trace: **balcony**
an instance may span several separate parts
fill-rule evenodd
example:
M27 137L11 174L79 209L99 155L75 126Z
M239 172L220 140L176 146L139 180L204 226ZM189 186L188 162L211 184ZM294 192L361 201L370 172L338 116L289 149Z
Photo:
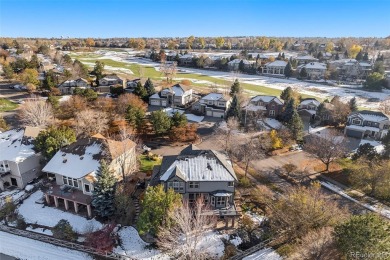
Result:
M54 183L50 183L49 187L48 188L45 192L47 195L52 196L66 200L76 202L80 204L89 205L91 202L91 195L87 195L82 192L81 190L71 187L64 185L58 185Z

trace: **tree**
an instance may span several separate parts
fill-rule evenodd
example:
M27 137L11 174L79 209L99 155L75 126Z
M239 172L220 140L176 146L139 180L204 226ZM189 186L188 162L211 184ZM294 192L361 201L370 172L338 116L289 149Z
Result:
M172 115L171 120L171 127L185 127L187 124L188 123L187 118L184 113L181 113L177 111Z
M76 136L74 131L70 128L62 126L64 127L51 127L44 131L41 131L35 139L34 142L35 147L45 158L48 162L52 158L59 149L76 141Z
M351 58L355 58L360 51L361 53L362 48L363 49L360 45L354 44L350 47L349 52L349 57Z
M294 106L299 103L300 99L300 94L296 91L291 88L292 87L286 87L281 93L280 98L286 102L287 104L290 99L294 99Z
M362 255L373 256L373 258L382 258L379 256L385 256L390 254L390 238L389 240L390 225L388 222L377 215L370 214L353 216L346 222L336 226L335 231L336 243L339 249L347 259L356 259L356 254Z
M51 105L43 100L37 99L29 99L24 102L20 107L18 115L22 123L27 126L37 127L41 127L43 128L49 125L52 121L54 117L53 112Z
M215 38L215 42L217 49L218 49L222 48L224 45L225 40L224 39L223 37L217 37Z
M146 108L145 106L138 106L133 104L129 104L127 109L126 112L125 117L128 123L134 128L140 131L140 130L143 125L143 120L145 116Z
M383 75L385 74L385 69L384 62L382 61L376 61L374 64L373 70L371 71L376 72L380 74Z
M288 124L288 128L290 129L292 136L295 139L293 140L301 141L303 137L303 123L301 118L295 108L293 111L292 117Z
M350 111L354 112L358 110L357 102L356 97L352 97L354 98L350 99L349 103Z
M136 86L134 90L134 94L138 96L142 99L144 100L144 99L148 97L148 93L146 88L144 87L140 81L139 81Z
M271 210L271 215L269 218L271 229L275 232L281 233L284 235L280 238L286 242L294 242L304 237L311 231L316 231L322 228L336 224L345 217L345 212L339 208L336 202L328 199L325 194L321 192L321 186L319 183L315 183L308 187L300 186L291 188L276 200L268 204Z
M92 72L96 77L96 84L99 85L99 80L103 78L104 67L105 65L104 63L100 61L96 61L95 63L94 70Z
M241 108L239 100L236 94L235 96L234 94L232 102L228 111L227 112L227 117L228 119L233 117L237 119L240 123L241 121Z
M226 124L226 128L218 128L217 132L219 137L218 140L221 145L223 149L228 155L232 162L232 156L233 144L232 139L234 132L238 129L239 125L239 121L235 118L234 117L230 117L229 119L228 117Z
M107 224L100 230L92 232L87 233L85 241L85 245L94 248L99 252L103 254L106 254L111 253L115 245L115 239L113 230L115 229L116 225L114 224Z
M295 164L289 163L285 164L281 167L286 171L288 177L292 172L293 172L297 170L298 168Z
M350 109L350 105L341 101L339 96L335 96L331 101L330 103L333 105L333 109L329 112L331 112L331 116L333 121L336 126L344 124L347 120L347 118L351 111Z
M161 135L167 133L171 127L171 120L165 111L161 110L159 110L151 113L151 122L154 130L157 135Z
M338 136L336 131L329 131L319 137L318 136L310 135L306 140L305 146L305 150L309 153L311 153L314 157L319 159L323 163L324 163L326 167L326 171L328 171L330 163L336 160L341 157L345 154L345 145L344 141L342 137ZM321 149L317 148L321 147Z
M383 155L385 158L389 158L390 156L390 133L387 133L382 140L382 144L384 145L384 150Z
M90 50L92 46L93 48L95 45L95 41L91 38L87 38L85 41L86 46L89 47Z
M69 220L62 219L52 228L53 236L54 238L71 241L76 241L77 237L77 235L68 221Z
M300 78L304 79L308 77L308 75L305 67L304 67L300 70L299 74Z
M242 91L242 89L238 80L239 79L235 79L235 80L231 87L230 94L232 96L237 95L235 94L240 94Z
M356 58L354 58L358 61L361 61L363 58L363 53L361 49L356 56Z
M46 73L45 78L42 83L42 88L43 88L50 91L51 90L56 86L56 80L54 72L51 70L50 70Z
M333 51L334 46L333 42L331 42L329 41L326 45L325 49L326 50L324 51L329 53Z
M379 155L376 150L374 146L373 146L369 143L364 143L366 144L359 145L359 146L356 152L352 157L353 160L356 160L363 156L369 160L371 161L375 159L378 159Z
M71 59L70 55L66 54L63 56L63 60L64 64L68 65L72 64L72 57Z
M75 129L77 134L80 135L84 135L88 136L99 133L102 133L108 129L109 118L107 113L103 111L98 110L86 109L88 110L84 110L77 113L75 119Z
M34 69L38 70L40 66L40 64L38 58L36 54L32 55L32 56L28 64L28 68Z
M73 63L73 76L78 77L84 78L88 78L89 76L89 74L88 67L78 60L76 58L75 61Z
M247 177L247 175L250 163L254 160L261 158L264 153L260 142L258 138L257 138L253 135L249 135L243 140L241 139L234 142L237 145L233 151L233 153L237 159L243 163L245 168L244 167L245 177Z
M172 83L174 77L175 77L177 70L177 63L176 61L172 62L169 62L163 61L160 66L160 70L166 79L167 83Z
M383 90L382 89L383 83L383 79L384 79L383 75L377 72L375 72L367 76L366 82L363 85L364 88L368 90L379 91Z
M108 218L114 214L115 210L114 202L115 196L115 188L117 180L113 173L110 169L108 164L104 160L100 162L100 166L96 173L97 177L97 180L94 186L94 189L92 193L92 199L91 203L94 207L94 209L98 216L105 218Z
M156 93L153 83L150 78L148 78L144 85L145 90L146 89L148 97L149 96L150 96Z
M245 72L245 65L243 60L242 59L239 63L239 64L238 68L240 72Z
M365 52L363 57L363 61L368 61L369 59L368 52Z
M216 217L212 214L203 214L209 210L204 203L203 198L199 198L192 206L186 200L181 207L177 207L171 214L173 225L169 227L165 226L160 227L157 240L157 246L169 255L174 259L212 259L200 246L203 241L204 236L210 226L216 225Z
M119 96L119 97L116 103L116 112L121 115L125 114L129 106L136 107L141 109L145 112L146 112L147 106L145 102L138 96L133 94L127 93L124 94Z
M205 39L203 37L199 37L198 40L199 44L201 49L204 49L206 44L205 43Z
M339 60L340 59L339 54L337 51L335 58L335 60Z
M77 95L85 98L88 102L95 101L97 99L98 95L93 89L89 88L83 89L76 87L73 92L73 95Z
M195 38L194 36L191 36L187 38L186 45L187 49L191 50L192 49Z
M287 104L284 110L283 109L282 117L283 123L284 121L287 125L292 119L292 117L294 112L296 108L295 101L293 98L290 98L287 102Z
M285 68L284 73L286 77L287 78L291 77L293 72L291 63L289 62L288 62Z
M180 194L175 192L173 189L164 190L164 186L160 184L156 186L148 186L145 193L144 197L141 203L142 209L137 226L138 230L141 235L147 233L154 235L158 235L158 231L163 227L169 227L173 224L172 217L172 213L176 208L180 208L182 203L182 198Z
M269 135L271 142L271 146L273 150L279 149L283 147L283 143L281 138L278 135L277 131L275 130L271 130L269 134Z
M5 131L9 129L9 127L5 120L4 121L4 117L2 116L0 116L0 131Z
M36 86L39 85L38 72L36 69L25 69L23 72L19 77L23 84L26 85L29 83L30 83Z
M14 72L11 66L7 64L4 64L3 67L3 74L6 79L13 79L14 77Z

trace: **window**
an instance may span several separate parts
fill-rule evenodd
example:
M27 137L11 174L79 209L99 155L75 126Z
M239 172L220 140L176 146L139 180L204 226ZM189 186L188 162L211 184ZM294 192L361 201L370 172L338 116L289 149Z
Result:
M174 182L168 182L168 188L173 188L175 192L176 191L177 192L184 191L184 182L172 181Z
M384 124L383 129L389 129L389 125L385 125Z
M275 106L274 103L273 105L272 103L271 108L273 108L274 110Z
M225 204L225 197L216 197L217 201L216 199L216 206L224 206Z
M371 126L371 122L369 121L367 121L366 124L367 126Z
M193 188L198 189L199 187L199 182L189 182L189 188Z
M66 186L67 185L75 187L79 187L78 182L78 180L77 179L64 176L63 177L63 182Z
M63 176L63 183L67 185L68 185L67 177L65 176Z
M275 115L275 110L270 110L269 113L272 117L273 116Z
M201 194L199 193L189 193L189 201L190 203L194 203L197 199L201 197Z
M352 122L352 124L356 125L360 125L361 124L361 120L359 119L353 119Z
M228 187L234 187L234 182L228 182Z
M213 195L211 198L211 205L214 206L215 204L215 198Z
M85 192L89 193L90 191L90 185L88 184L84 184L84 188Z

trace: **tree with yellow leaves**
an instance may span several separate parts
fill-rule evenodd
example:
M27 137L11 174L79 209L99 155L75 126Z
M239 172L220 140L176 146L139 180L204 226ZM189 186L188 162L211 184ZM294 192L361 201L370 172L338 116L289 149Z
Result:
M358 53L363 49L362 46L355 44L354 44L350 47L349 52L349 54L351 58L355 58Z
M85 40L85 43L87 47L89 47L90 50L92 46L93 48L95 45L95 43L93 39L91 38L89 38Z
M272 130L269 135L270 135L271 143L273 151L274 150L279 149L283 147L282 139L278 136L278 134L276 130Z

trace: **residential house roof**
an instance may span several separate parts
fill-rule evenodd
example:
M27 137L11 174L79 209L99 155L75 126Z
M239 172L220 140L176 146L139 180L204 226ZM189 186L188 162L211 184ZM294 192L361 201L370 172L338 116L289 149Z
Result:
M302 68L305 67L307 69L314 69L325 70L327 69L327 65L324 63L315 62L311 62L303 65L298 66L298 68Z
M274 60L276 61L266 63L265 66L268 67L284 67L288 64L287 63L286 61L278 60Z
M304 105L313 104L317 106L321 105L320 104L320 102L314 98L305 98L307 99L303 99L300 104L300 105Z
M364 111L355 112L349 115L349 117L356 115L357 115L361 118L366 121L376 122L380 122L384 121L389 120L389 117L381 112L365 110L362 110Z
M250 102L254 102L263 101L264 103L268 103L272 101L274 101L278 104L282 105L283 103L278 97L274 96L258 95L256 96L251 98Z
M200 99L207 100L221 100L226 101L230 99L230 97L228 97L225 95L221 93L210 93Z
M297 55L296 60L303 60L301 61L308 60L316 60L316 61L319 59L312 57L314 56L307 55L303 55L305 56L298 56Z

